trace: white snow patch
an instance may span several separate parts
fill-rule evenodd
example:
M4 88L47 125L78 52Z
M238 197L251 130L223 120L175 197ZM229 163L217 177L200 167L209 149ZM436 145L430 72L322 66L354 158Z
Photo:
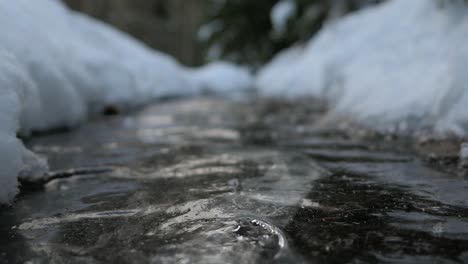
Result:
M42 178L45 176L49 169L47 159L39 156L35 154L23 146L21 150L23 166L18 176L19 179L27 180L29 182L33 182Z
M454 133L461 136L466 136L468 132L468 112L465 108L468 103L468 78L465 71L468 67L468 8L462 1L451 1L441 5L440 1L430 0L392 0L377 6L352 14L337 22L329 24L313 39L302 52L296 47L281 54L270 64L261 70L256 80L256 86L264 95L283 96L295 96L309 95L323 98L330 103L332 112L344 113L378 129L385 129L415 130L429 127L437 134Z
M294 72L287 67L295 67L296 63L301 60L301 56L303 56L304 52L304 47L298 45L290 48L280 53L267 65L260 69L257 75L255 82L255 86L260 89L261 92L266 95L294 95L301 95L304 93L295 86L290 86L295 88L293 89L286 89L286 83L282 83L286 79L288 75Z
M468 168L468 143L466 142L465 142L461 144L460 148L459 159L459 163L460 167L464 168Z
M17 192L17 180L16 176L20 172L22 160L21 153L21 142L16 138L16 134L19 124L18 122L21 110L20 105L23 93L29 82L25 74L11 55L4 50L0 48L0 139L0 163L1 167L0 172L0 204L7 204L12 201Z
M286 29L287 23L290 18L296 14L297 10L296 2L292 0L282 0L275 4L272 10L270 15L273 28L274 31L279 34L283 33Z
M223 30L224 26L222 22L218 20L214 20L200 27L200 28L197 33L197 39L200 41L206 41L210 39L215 33L220 31Z
M238 66L225 62L215 62L197 69L188 69L188 75L189 77L195 85L197 91L207 92L211 93L235 96L253 87L253 77L248 67Z

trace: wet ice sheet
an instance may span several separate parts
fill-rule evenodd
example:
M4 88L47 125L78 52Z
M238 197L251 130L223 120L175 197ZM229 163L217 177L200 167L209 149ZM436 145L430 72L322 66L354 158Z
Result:
M197 164L198 170L206 170L206 173L168 177L149 177L145 179L142 172L135 172L141 175L135 179L141 185L135 190L119 193L91 195L83 194L76 198L87 201L88 207L75 211L67 209L52 216L26 218L14 229L35 243L41 241L44 234L56 233L52 240L46 243L49 252L63 251L67 255L76 248L56 247L55 242L61 245L72 239L84 243L79 250L91 250L86 253L92 255L110 250L105 259L124 256L136 251L157 262L165 260L173 262L174 258L187 259L202 263L230 262L244 257L246 263L254 262L260 259L263 254L270 254L270 259L293 256L287 244L287 239L277 225L284 226L300 206L308 205L304 198L310 187L310 183L322 175L324 171L307 159L284 156L275 152L266 152L262 150L236 154L238 159L230 160L204 159L183 161L176 166L182 171L194 170L187 164ZM116 241L113 247L104 246L93 249L101 239ZM213 170L214 163L219 168L233 166L240 168L235 174L228 170ZM103 233L104 225L115 222L124 224ZM71 183L64 179L61 184L74 188L79 188L80 182ZM293 172L286 169L292 165L296 168ZM148 250L149 244L157 251ZM121 181L121 175L117 175L116 181ZM48 192L63 191L59 188ZM125 238L121 237L121 232L125 232ZM100 177L113 177L113 174ZM120 201L110 200L117 197ZM64 191L66 197L69 191ZM67 227L72 229L66 232Z
M466 182L462 179L429 168L411 154L377 148L380 143L356 141L333 133L305 129L303 125L307 118L298 118L298 123L291 122L285 113L311 116L301 106L283 107L281 112L257 103L235 103L214 99L195 99L161 104L131 115L93 122L73 132L40 137L29 143L32 148L48 156L54 169L108 167L110 172L80 176L52 181L41 191L29 192L19 197L15 207L0 212L0 243L5 246L0 251L0 261L13 263L32 262L97 263L107 262L140 263L222 263L383 262L465 261L468 246L466 228L468 213L466 206Z

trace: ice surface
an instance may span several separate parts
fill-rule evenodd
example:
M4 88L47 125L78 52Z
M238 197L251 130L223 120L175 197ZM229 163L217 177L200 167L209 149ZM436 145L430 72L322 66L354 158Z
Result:
M89 17L68 10L60 1L52 0L31 1L27 0L0 1L0 153L0 165L2 169L0 173L0 204L11 202L17 191L17 176L26 179L34 179L43 175L47 168L46 162L28 151L16 137L17 132L27 136L32 132L73 126L83 121L93 112L100 112L108 106L123 109L144 104L163 96L188 95L199 93L201 89L217 90L218 93L231 94L230 89L238 90L239 86L248 87L246 83L251 81L250 73L246 70L225 64L213 65L198 70L186 69L170 56L152 50L127 35ZM231 78L223 83L222 78Z
M380 5L352 14L337 22L328 25L314 38L309 42L302 52L296 47L281 54L262 70L257 77L256 85L264 95L295 97L305 95L310 95L326 99L331 105L332 113L346 114L374 128L401 132L416 131L427 129L438 135L453 133L465 137L468 131L468 112L464 109L468 102L468 79L465 72L468 67L468 7L461 1L451 1L441 5L440 1L416 0L412 1L398 0L391 0Z

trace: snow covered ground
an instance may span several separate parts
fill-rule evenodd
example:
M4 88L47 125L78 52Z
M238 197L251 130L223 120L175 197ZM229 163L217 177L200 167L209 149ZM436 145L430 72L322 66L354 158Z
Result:
M263 95L296 97L306 95L316 96L328 100L333 114L349 116L373 128L404 133L427 131L436 135L454 134L465 137L468 133L468 74L468 5L462 0L441 1L435 0L391 0L377 6L367 8L328 25L304 47L294 47L280 54L258 74L256 85Z
M214 64L198 70L184 68L172 58L159 52L151 50L128 36L104 24L86 16L68 10L59 0L17 0L0 2L0 167L0 204L11 202L17 192L17 176L26 177L40 177L47 169L46 163L24 148L16 137L17 133L27 135L33 132L74 125L85 120L90 113L102 111L106 106L125 108L144 104L162 96L187 95L197 94L207 89L222 93L230 93L231 89L249 89L252 81L250 73L246 69L228 64Z
M248 89L253 87L254 79L248 68L241 66L236 66L230 63L224 62L214 62L202 67L191 69L186 69L187 75L189 79L194 86L196 91L204 93L211 93L221 95L226 95L230 97L235 97L243 93Z

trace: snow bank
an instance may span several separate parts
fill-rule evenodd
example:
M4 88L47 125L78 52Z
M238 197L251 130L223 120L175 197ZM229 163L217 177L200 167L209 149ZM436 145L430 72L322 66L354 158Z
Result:
M245 67L239 66L224 62L216 62L197 69L187 69L187 74L192 83L196 86L195 90L203 92L226 95L235 96L242 92L244 92L248 89L252 88L254 81L249 69Z
M21 71L19 66L15 63L13 58L5 51L0 49L0 128L0 163L2 167L0 171L0 203L5 203L13 199L17 191L17 183L16 176L19 172L21 167L21 143L16 137L16 132L19 125L18 121L21 109L20 108L21 93L27 83L25 73Z
M14 57L4 49L0 48L0 163L1 167L0 174L0 204L5 204L12 201L17 192L17 176L31 178L42 176L47 171L47 166L46 162L35 155L25 148L20 140L16 136L19 126L19 121L23 104L29 101L28 93L34 88L34 84L22 67Z
M380 5L350 15L338 22L328 25L302 50L296 47L281 54L259 72L256 83L261 93L267 95L292 97L306 95L324 98L330 103L332 112L348 115L378 129L396 129L401 132L418 130L428 128L437 133L454 133L461 136L466 136L468 132L468 112L464 109L468 102L468 76L465 71L468 67L468 8L462 1L411 0L392 0Z
M127 107L141 104L162 95L185 93L191 88L185 79L179 66L173 59L149 49L127 36L107 26L88 17L73 13L60 4L59 1L47 0L37 1L19 0L14 3L0 2L0 45L13 54L25 68L37 87L30 94L31 100L40 102L27 106L23 113L21 130L26 133L32 130L42 130L56 127L73 125L84 120L90 111L99 111L103 106L111 104L120 107Z
M206 87L223 93L238 90L240 86L223 84L219 78L228 76L232 82L246 87L247 73L233 66L220 65L198 70L189 70L181 66L171 57L150 49L125 34L91 18L68 10L59 0L16 0L14 1L0 1L0 164L0 204L11 202L17 191L17 176L31 180L42 176L47 168L46 162L24 148L16 136L17 132L27 135L33 131L39 131L74 125L85 120L90 112L98 112L110 105L119 108L126 108L144 104L162 96L187 95L196 94ZM221 90L217 89L217 85L221 85Z

